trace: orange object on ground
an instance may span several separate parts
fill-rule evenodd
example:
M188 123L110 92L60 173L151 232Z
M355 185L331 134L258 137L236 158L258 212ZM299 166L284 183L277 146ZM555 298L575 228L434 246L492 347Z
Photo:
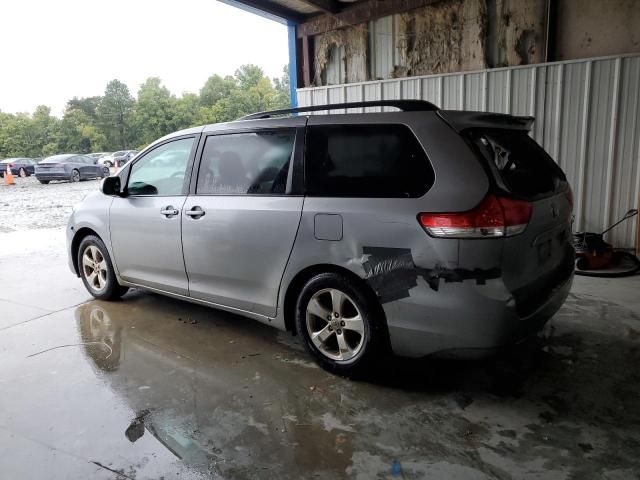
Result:
M7 163L7 170L4 176L4 181L5 185L14 185L15 183L13 176L11 172L10 166Z

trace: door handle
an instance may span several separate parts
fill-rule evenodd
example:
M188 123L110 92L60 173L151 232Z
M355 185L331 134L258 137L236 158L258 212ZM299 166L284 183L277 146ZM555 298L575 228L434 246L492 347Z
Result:
M179 210L174 208L173 206L168 206L161 209L160 213L168 218L170 218L179 214Z
M194 206L189 210L185 211L185 215L192 217L193 219L197 219L205 215L206 212L200 207L198 206Z

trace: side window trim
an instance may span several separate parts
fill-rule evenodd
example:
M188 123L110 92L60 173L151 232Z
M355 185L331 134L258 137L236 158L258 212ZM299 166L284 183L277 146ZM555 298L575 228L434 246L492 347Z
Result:
M189 195L206 197L227 196L259 196L264 197L303 196L303 184L304 178L302 174L302 156L304 152L304 148L305 126L288 126L284 127L242 128L202 134L195 156L196 160L193 168L188 191ZM278 132L288 132L294 133L294 143L287 178L286 190L284 194L245 193L197 193L197 183L199 174L202 164L202 159L207 138L229 135L253 133Z
M158 148L175 141L182 140L190 138L194 139L187 162L182 190L179 196L184 196L188 194L189 188L189 182L193 168L195 154L200 142L200 137L203 135L199 134L191 134L173 137L155 145L151 149L144 151L136 156L135 161L128 165L123 184L125 185L125 193L127 197L172 197L177 195L154 195L128 194L128 186L133 166Z

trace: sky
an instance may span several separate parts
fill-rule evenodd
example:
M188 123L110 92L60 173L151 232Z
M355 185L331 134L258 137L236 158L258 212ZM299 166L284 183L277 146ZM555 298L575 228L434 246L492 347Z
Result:
M216 73L222 75L232 74L241 64L252 63L261 67L269 77L280 77L284 66L288 61L287 28L283 25L214 0L0 0L0 112L32 112L41 104L51 106L53 114L60 116L68 99L103 94L107 82L116 78L127 84L134 96L146 78L157 75L176 96L186 91L197 93L208 77Z

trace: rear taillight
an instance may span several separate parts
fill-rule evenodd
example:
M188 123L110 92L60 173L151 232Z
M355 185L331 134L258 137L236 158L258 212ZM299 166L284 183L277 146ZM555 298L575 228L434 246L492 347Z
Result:
M565 191L565 195L568 201L570 208L571 212L573 212L574 202L574 197L573 192L570 186L567 186L567 190Z
M419 224L430 234L435 237L462 238L490 238L517 235L525 230L532 213L532 206L529 202L490 194L477 206L473 209L465 212L447 213L422 213L418 215Z

